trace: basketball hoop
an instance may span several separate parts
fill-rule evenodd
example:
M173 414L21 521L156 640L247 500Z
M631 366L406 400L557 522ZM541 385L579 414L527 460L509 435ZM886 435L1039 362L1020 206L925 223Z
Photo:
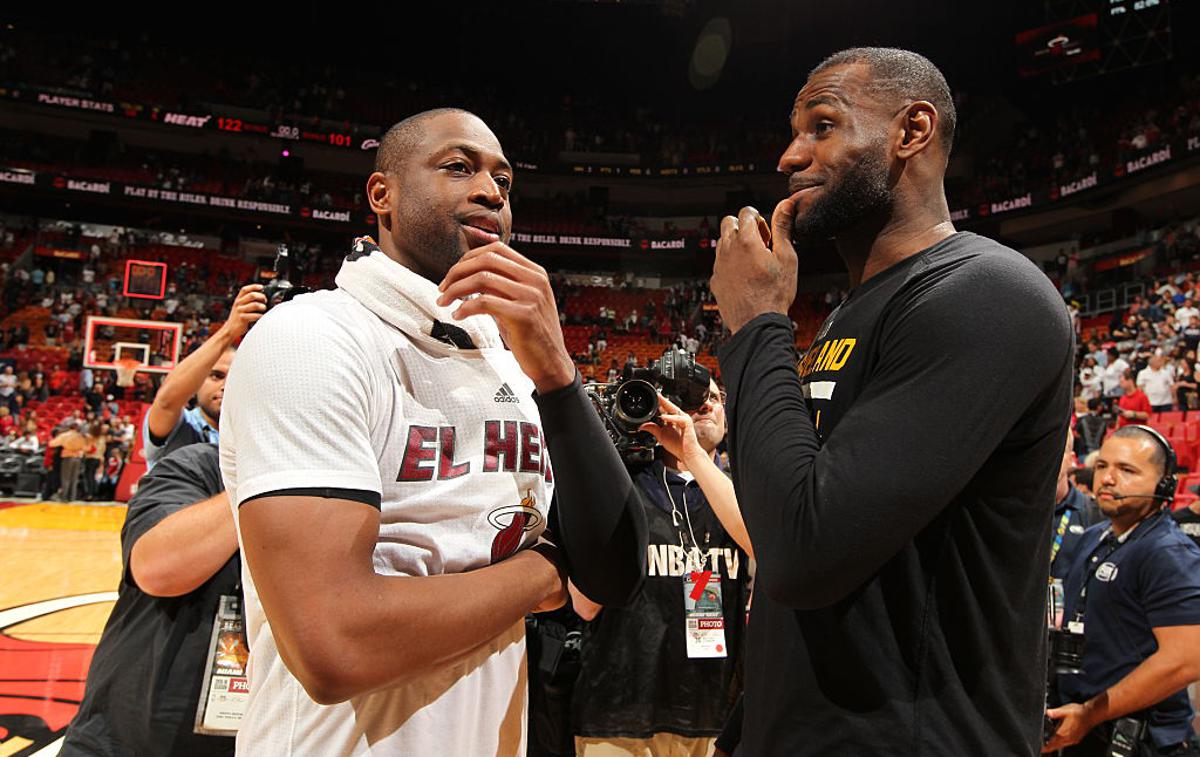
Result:
M116 370L121 381L122 370L128 372L127 380L132 381L132 375L138 372L168 374L180 360L183 323L89 316L86 323L85 340L85 368Z
M128 357L122 357L114 362L115 369L117 376L116 386L123 388L130 388L134 386L137 372L143 367L144 363L134 358Z

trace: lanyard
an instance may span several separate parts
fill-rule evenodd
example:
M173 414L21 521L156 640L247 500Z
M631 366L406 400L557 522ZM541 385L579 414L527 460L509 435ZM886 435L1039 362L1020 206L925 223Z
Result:
M1071 515L1071 510L1067 507L1060 521L1052 547L1050 562L1052 566L1061 548L1064 538L1065 533L1069 523Z
M1076 609L1074 615L1075 621L1083 621L1085 612L1089 585L1101 565L1125 544L1133 539L1134 535L1130 534L1126 539L1122 540L1111 537L1111 528L1089 555L1088 559L1091 564L1080 591ZM1150 521L1161 516L1165 511L1161 510L1138 524L1143 531L1151 526ZM1102 558L1096 556L1096 552L1107 543L1111 546Z
M683 530L679 527L679 512L668 483L667 478L666 466L664 464L662 474L662 482L672 508L672 520L679 533L680 547L686 551L686 547ZM683 514L693 547L699 551L700 546L695 536L690 519L686 499L686 481L681 492L683 507ZM707 552L702 552L700 557L701 563L701 572L705 569L707 558ZM705 548L707 548L711 534L706 532Z

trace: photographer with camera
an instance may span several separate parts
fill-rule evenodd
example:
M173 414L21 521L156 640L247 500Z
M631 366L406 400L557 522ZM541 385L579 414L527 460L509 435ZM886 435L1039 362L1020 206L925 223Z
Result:
M225 383L238 341L266 311L267 301L262 285L251 284L241 288L232 306L228 319L217 332L178 364L164 380L143 422L143 437L147 469L151 469L158 460L181 446L201 442L215 443L219 441L218 429ZM195 407L188 409L188 402L195 397Z
M583 633L580 670L572 698L577 755L708 755L740 690L740 662L745 611L748 594L748 557L753 554L730 480L718 466L715 453L726 432L723 394L704 368L685 352L669 350L655 368L626 373L626 380L592 394L611 431L623 416L629 434L614 439L629 467L646 513L649 535L647 579L628 608L603 608L571 585L572 607L588 623ZM654 421L633 426L626 412L646 406L647 397L639 379L663 388L653 409ZM657 452L647 463L646 452Z
M1185 687L1200 678L1200 552L1167 512L1175 490L1175 454L1168 441L1150 427L1131 425L1117 430L1102 446L1094 468L1097 500L1109 523L1096 525L1086 531L1067 576L1064 589L1064 629L1052 633L1052 663L1058 669L1057 694L1062 705L1046 711L1048 737L1042 753L1060 750L1072 757L1096 755L1200 755L1200 749L1191 725L1193 713Z

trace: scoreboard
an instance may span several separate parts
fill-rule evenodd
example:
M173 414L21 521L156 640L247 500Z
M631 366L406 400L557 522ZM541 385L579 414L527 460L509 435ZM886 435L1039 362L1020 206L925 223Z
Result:
M312 142L338 147L356 147L354 135L340 131L314 129L283 123L275 123L259 122L242 118L217 117L214 124L218 130L227 132L252 134L286 140ZM370 149L374 145L369 145L360 149Z
M1111 17L1115 17L1135 12L1150 10L1166 4L1167 0L1106 0L1106 14Z
M1045 0L1047 24L1019 33L1016 37L1020 74L1027 77L1049 73L1058 84L1083 78L1170 60L1173 56L1173 50L1170 0Z
M326 124L314 125L293 120L273 121L263 118L246 117L243 110L236 115L218 110L180 112L154 103L122 102L67 95L54 91L0 85L0 99L22 101L41 105L106 114L127 119L150 121L186 129L219 131L229 133L269 138L283 141L315 143L348 150L369 151L378 148L381 131L377 126L345 122L328 129Z

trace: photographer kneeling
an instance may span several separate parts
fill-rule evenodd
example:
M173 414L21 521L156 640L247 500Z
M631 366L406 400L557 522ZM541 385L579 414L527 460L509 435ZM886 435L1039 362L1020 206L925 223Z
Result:
M1042 753L1063 749L1063 755L1200 755L1200 749L1191 725L1193 713L1185 687L1200 677L1200 551L1166 512L1175 492L1175 455L1167 440L1148 426L1125 426L1104 442L1095 465L1094 481L1099 507L1110 522L1093 526L1084 534L1065 582L1064 624L1069 634L1082 634L1083 650L1078 673L1060 673L1057 678L1058 701L1066 703L1046 713L1056 723ZM1052 663L1063 665L1057 653Z
M708 755L741 688L737 683L748 588L748 558L752 551L731 482L715 462L716 449L727 432L722 394L706 370L684 352L669 351L658 367L626 374L625 381L591 392L609 427L641 495L649 532L647 580L628 608L603 608L570 586L574 610L589 622L583 634L581 668L573 696L576 753L583 756L637 754ZM659 413L654 413L652 386L633 387L639 379L656 385L691 412L686 412L664 396L657 396ZM637 424L637 420L655 414L658 422Z

